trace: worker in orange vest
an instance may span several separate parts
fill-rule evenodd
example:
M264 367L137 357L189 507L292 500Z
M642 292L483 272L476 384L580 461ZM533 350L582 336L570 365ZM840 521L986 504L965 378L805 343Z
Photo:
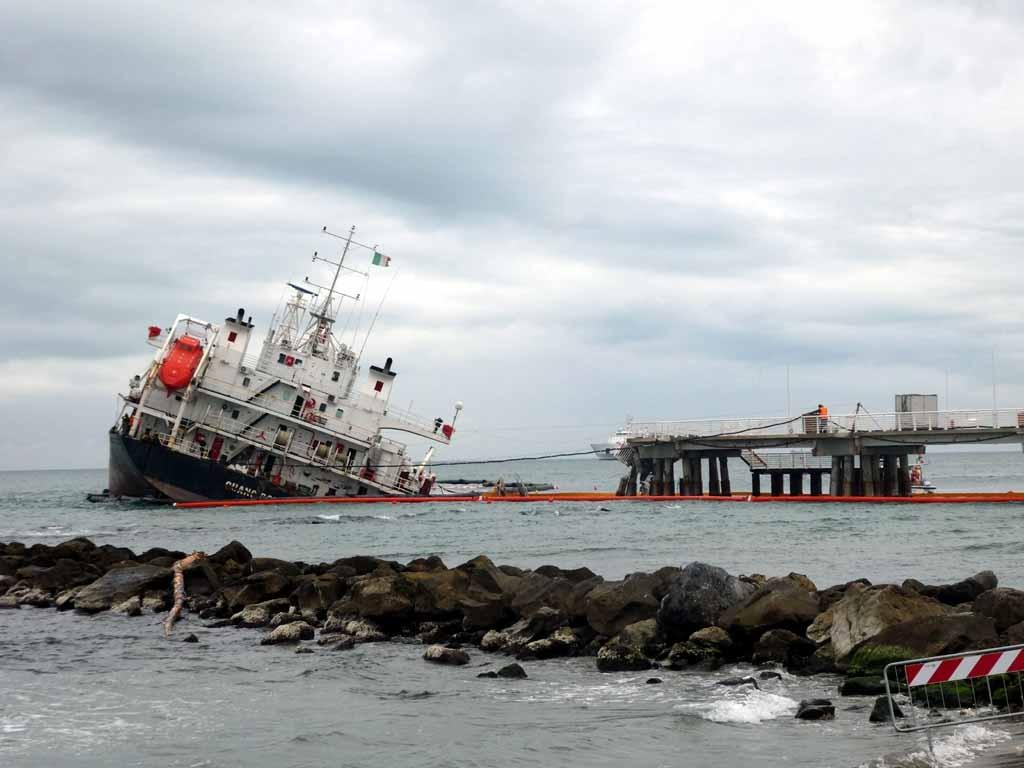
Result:
M824 433L828 431L828 408L822 404L819 403L818 407L819 427L819 432Z

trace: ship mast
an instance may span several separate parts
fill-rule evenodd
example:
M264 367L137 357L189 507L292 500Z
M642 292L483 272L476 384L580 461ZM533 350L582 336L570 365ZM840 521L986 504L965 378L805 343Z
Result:
M320 256L314 251L313 262L322 261L336 267L331 283L329 287L320 286L306 278L305 282L327 291L320 306L309 313L312 320L302 340L301 344L309 353L330 360L335 350L332 349L334 342L332 328L337 313L333 306L334 296L345 297L358 301L359 295L352 296L336 289L343 268L360 274L366 274L345 266L345 259L352 243L352 238L356 229L354 224L345 237L328 231L326 225L321 232L339 239L344 239L345 243L340 259L336 262Z

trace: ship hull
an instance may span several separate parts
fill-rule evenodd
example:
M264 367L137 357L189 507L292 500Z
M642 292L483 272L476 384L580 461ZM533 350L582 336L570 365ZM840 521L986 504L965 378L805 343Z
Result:
M621 446L617 446L606 443L592 443L592 447L595 457L601 460L610 460L614 461L618 459L618 456Z
M282 498L300 495L272 483L266 478L253 476L233 470L218 462L198 458L171 450L157 442L139 440L112 430L110 434L109 492L111 496L140 498L145 497L166 498L176 501L196 501L238 499ZM368 488L367 495L376 495L378 491Z

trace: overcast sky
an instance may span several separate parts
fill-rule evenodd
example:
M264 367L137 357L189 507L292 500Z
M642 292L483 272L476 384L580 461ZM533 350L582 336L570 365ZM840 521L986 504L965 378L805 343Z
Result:
M319 230L349 228L393 257L393 267L374 274L377 291L398 274L366 351L366 363L395 357L397 401L433 418L465 400L457 441L443 457L488 457L585 448L625 419L786 414L786 367L790 366L794 412L825 402L834 410L891 410L895 392L949 392L952 408L991 407L994 349L1000 406L1024 406L1020 261L1024 223L1024 13L1017 2L559 3L375 2L200 4L68 2L0 4L0 234L6 290L0 309L0 468L103 467L116 394L147 363L146 326L169 323L179 311L218 321L244 305L263 333L287 280L313 273L309 255L334 248Z

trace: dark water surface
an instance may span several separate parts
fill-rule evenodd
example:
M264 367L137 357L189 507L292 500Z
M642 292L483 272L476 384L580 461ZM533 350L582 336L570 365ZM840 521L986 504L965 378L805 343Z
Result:
M154 766L478 766L617 765L654 766L851 766L921 742L866 723L871 699L837 699L834 679L789 677L765 683L761 692L721 688L713 683L734 672L600 674L590 659L531 662L526 681L478 680L476 674L505 660L475 650L467 668L436 667L421 661L422 646L385 643L336 654L318 647L313 655L259 646L257 630L207 630L190 617L178 627L178 638L193 630L202 641L194 645L164 640L157 617L81 616L45 610L0 611L0 766L127 765ZM364 508L293 506L187 511L122 504L88 504L83 494L103 488L104 472L0 472L0 540L55 542L80 535L141 550L153 546L211 551L236 538L258 555L318 561L362 552L401 560L437 553L451 566L483 552L502 564L587 566L607 577L700 559L745 573L804 572L822 586L864 576L876 581L949 581L989 567L1009 586L1024 587L1024 521L1020 505L935 505L915 506L749 504L390 504ZM943 490L1024 489L1024 459L1019 453L937 454L929 458L928 477ZM528 481L555 483L565 489L612 488L621 468L610 462L563 461L471 472L482 477L519 472ZM991 727L942 736L944 766L961 764L999 731ZM834 723L802 723L791 718L799 698L834 696L839 709ZM650 674L662 676L663 685L645 685Z

